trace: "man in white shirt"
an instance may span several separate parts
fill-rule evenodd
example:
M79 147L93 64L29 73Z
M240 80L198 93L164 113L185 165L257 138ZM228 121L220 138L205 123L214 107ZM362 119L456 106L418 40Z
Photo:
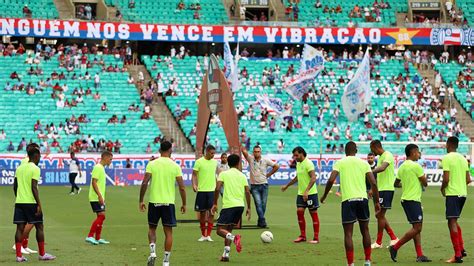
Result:
M254 201L258 217L258 221L257 226L261 228L266 228L267 224L265 218L266 205L267 201L268 193L268 179L279 169L279 165L272 161L268 159L262 158L261 154L261 150L260 146L255 146L253 149L253 155L249 155L248 151L242 146L242 152L249 165L251 191ZM267 172L268 167L272 167L271 171Z
M313 127L311 127L311 128L308 132L308 136L312 137L316 136L316 132L315 132Z
M69 180L71 185L71 189L70 194L71 195L79 194L81 190L82 189L75 184L75 180L77 176L82 177L79 161L74 152L70 153L71 158L67 164L69 164ZM73 191L77 190L77 192L76 193Z

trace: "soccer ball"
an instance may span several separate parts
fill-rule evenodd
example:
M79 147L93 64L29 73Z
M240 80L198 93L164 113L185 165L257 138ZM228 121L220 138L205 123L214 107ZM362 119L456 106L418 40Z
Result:
M269 231L264 231L261 235L261 239L263 243L271 243L273 240L273 234Z

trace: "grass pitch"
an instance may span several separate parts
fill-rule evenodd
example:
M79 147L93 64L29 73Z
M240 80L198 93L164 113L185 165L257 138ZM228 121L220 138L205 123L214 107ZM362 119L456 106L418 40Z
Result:
M69 187L40 187L40 196L42 200L45 222L46 250L57 256L57 260L52 262L39 262L36 255L26 255L30 265L44 264L67 265L145 265L149 251L147 237L147 215L138 211L139 187L107 187L107 216L102 234L105 239L111 241L110 245L91 246L84 241L94 216L88 201L88 188L84 187L81 194L69 197ZM246 228L237 231L243 238L243 252L239 255L232 246L231 257L231 264L260 265L342 265L346 264L340 213L340 199L333 194L328 197L328 202L320 207L319 214L321 223L320 244L312 245L308 243L295 244L291 241L299 235L295 209L296 187L292 187L284 193L274 186L270 190L267 211L267 221L275 240L270 244L261 244L260 235L263 230ZM424 253L434 261L430 265L445 265L444 261L452 256L453 252L444 215L444 200L437 187L431 187L423 194L424 220L422 239ZM178 223L174 231L174 242L171 257L171 265L218 265L223 248L223 240L214 233L211 235L215 242L196 242L200 235L198 222ZM12 222L14 201L12 187L0 187L0 240L0 265L15 265L15 254L12 249L15 228ZM460 222L468 255L465 259L465 265L474 265L474 203L468 198ZM387 248L374 250L372 257L374 265L415 265L416 254L412 243L407 243L399 252L398 263L391 262ZM394 207L387 216L396 234L400 237L410 227L400 204L401 190L395 192ZM195 194L188 186L187 191L188 201L186 214L177 213L177 220L192 220L197 217L193 210ZM355 263L360 266L363 262L363 252L360 235L356 226L354 231ZM159 229L157 237L157 265L161 265L163 233ZM371 205L371 234L373 240L376 235L376 223ZM256 214L252 203L252 220L244 222L244 226L254 226L256 222ZM310 217L307 213L307 233L309 238L313 232ZM30 239L30 248L37 249L33 230ZM384 234L384 245L388 245L389 237ZM179 195L177 195L177 211L180 205ZM469 194L474 194L474 188L470 187ZM323 188L319 186L318 190L322 194Z

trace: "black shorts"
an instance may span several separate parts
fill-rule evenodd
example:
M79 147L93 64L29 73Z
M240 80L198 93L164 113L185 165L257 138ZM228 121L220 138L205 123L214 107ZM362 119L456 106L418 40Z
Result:
M353 199L347 200L341 203L341 215L343 224L355 223L357 221L369 221L370 217L370 213L368 204L368 200L364 198L359 199Z
M92 201L94 202L90 202L91 207L93 212L96 213L105 212L106 208L105 209L105 205L106 204L102 205L97 201Z
M209 210L212 208L214 200L214 192L197 192L195 203L195 208L194 206L195 211L200 211L198 212Z
M41 214L37 216L36 214L37 210L37 204L35 203L33 204L15 204L13 223L16 224L38 224L43 223L43 215Z
M382 209L391 209L392 207L392 203L394 195L394 191L380 191L379 194L379 202Z
M161 218L161 222L163 226L172 227L176 227L177 223L175 215L175 205L173 204L167 204L149 203L148 208L148 224L157 226Z
M453 218L459 218L466 200L466 196L446 196L446 219Z
M318 194L310 194L312 195L308 195L308 200L305 202L302 195L298 195L297 197L296 204L298 208L309 208L307 209L311 211L313 210L317 210L319 207Z
M423 213L422 209L421 202L409 200L402 200L401 204L404 210L408 220L410 224L418 223L422 223L423 221Z
M79 173L69 173L69 180L71 184L75 183L75 180L78 174Z
M217 225L237 225L242 216L244 209L244 207L234 207L232 208L221 209L217 222Z

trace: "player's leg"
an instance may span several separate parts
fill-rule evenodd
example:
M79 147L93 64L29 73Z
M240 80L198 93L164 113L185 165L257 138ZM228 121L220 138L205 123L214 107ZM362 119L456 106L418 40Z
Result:
M99 229L99 224L103 223L103 219L105 219L105 216L98 215L101 214L99 213L105 212L105 205L99 205L101 204L97 201L93 202L90 202L91 207L93 212L96 214L96 218L93 221L91 225L90 230L86 239L84 240L87 242L94 245L98 245L99 243L96 238L97 232L98 227ZM102 225L100 225L100 228L102 228Z
M74 190L75 182L74 178L75 180L75 174L73 173L69 173L69 181L71 186L70 195L74 195Z
M23 257L21 249L22 249L22 243L23 233L25 228L26 222L18 223L17 221L17 226L15 234L15 242L16 258L17 262L21 262L26 261L26 258Z
M295 243L305 242L306 240L306 224L304 216L304 213L307 206L307 202L304 201L302 196L298 194L296 202L297 208L297 218L300 231L300 236L299 234L298 238L293 241Z
M220 213L219 218L217 222L218 227L217 232L218 235L234 243L236 247L237 252L240 253L242 249L241 240L241 235L233 235L232 232L233 226L237 224L239 220L243 213L244 207L234 207L232 208L222 209Z
M349 266L353 265L354 259L354 251L352 238L353 232L353 223L345 223L343 224L344 234L344 242L346 254L347 263Z
M31 231L34 227L34 225L32 224L26 224L23 234L22 246L23 250L31 254L37 253L37 251L33 250L28 247L29 237L29 235Z
M317 210L319 207L318 195L317 194L313 194L308 196L307 204L310 215L312 219L313 228L313 232L314 232L313 238L310 242L311 244L315 244L319 243L319 237L320 225L319 218Z
M384 228L385 230L388 234L391 240L389 246L392 245L394 245L398 240L398 239L395 234L388 221L386 218L386 211L384 214L385 224ZM385 191L384 200L383 209L387 209L385 210L391 209L392 205L393 198L394 194L394 191L387 191L386 193Z
M257 213L258 219L257 225L258 227L262 227L262 218L264 217L262 205L262 199L261 186L263 185L252 185L251 191L253 199L254 199L255 208Z
M34 224L36 229L36 238L38 245L39 255L39 259L42 260L54 260L56 257L45 252L44 242L45 240L44 233L44 229L42 221L42 216L41 218L41 222L36 223Z
M462 262L462 253L463 255L462 248L461 239L459 238L460 234L458 230L458 225L457 221L460 216L465 199L464 200L460 197L454 196L446 196L446 216L448 223L448 228L450 232L450 236L453 247L455 254L451 259L446 262L455 262L459 263Z
M214 192L206 192L207 196L206 199L207 203L206 207L207 211L207 231L206 233L207 241L213 241L211 237L212 232L214 224L214 216L211 211L214 199Z
M415 248L417 255L417 262L431 262L431 260L424 255L423 252L421 242L421 232L416 235L415 234L414 241Z
M370 213L368 204L368 200L364 199L363 201L358 201L350 203L355 206L356 217L359 223L359 228L363 239L363 243L365 259L365 266L371 266L371 242L369 226L370 217Z
M171 253L172 243L173 245L172 231L172 227L163 225L163 230L165 235L164 248L164 252L163 265L169 265L169 261Z
M207 211L199 211L199 219L201 234L201 238L197 240L199 241L205 241L206 239L206 218Z
M148 236L150 251L150 256L148 257L147 266L151 266L155 265L156 255L156 232L157 226L160 218L161 213L159 213L158 207L151 203L149 203L148 206L148 225L149 229L148 232Z
M197 240L200 242L205 241L207 240L206 233L206 229L207 211L205 207L206 203L205 194L205 192L197 192L195 202L195 210L198 214L198 218L200 226L201 233L201 237Z
M110 242L106 240L101 238L101 234L103 226L103 224L106 218L106 214L105 211L97 213L97 217L98 221L96 230L95 234L95 238L98 242L100 244L109 244Z
M412 228L405 233L404 235L396 244L389 247L391 255L392 260L396 262L397 252L403 245L412 239L421 232L422 226L422 222L417 222L419 223L412 223Z
M230 247L233 240L230 239L232 238L227 238L227 234L232 234L232 226L230 225L223 225L219 226L218 224L217 232L216 233L220 236L224 238L224 250L221 259L221 261L227 262L229 261L230 253L231 248Z
M359 226L362 237L362 241L364 250L365 260L366 262L370 262L371 260L371 242L369 226L369 221L360 221L359 219Z

